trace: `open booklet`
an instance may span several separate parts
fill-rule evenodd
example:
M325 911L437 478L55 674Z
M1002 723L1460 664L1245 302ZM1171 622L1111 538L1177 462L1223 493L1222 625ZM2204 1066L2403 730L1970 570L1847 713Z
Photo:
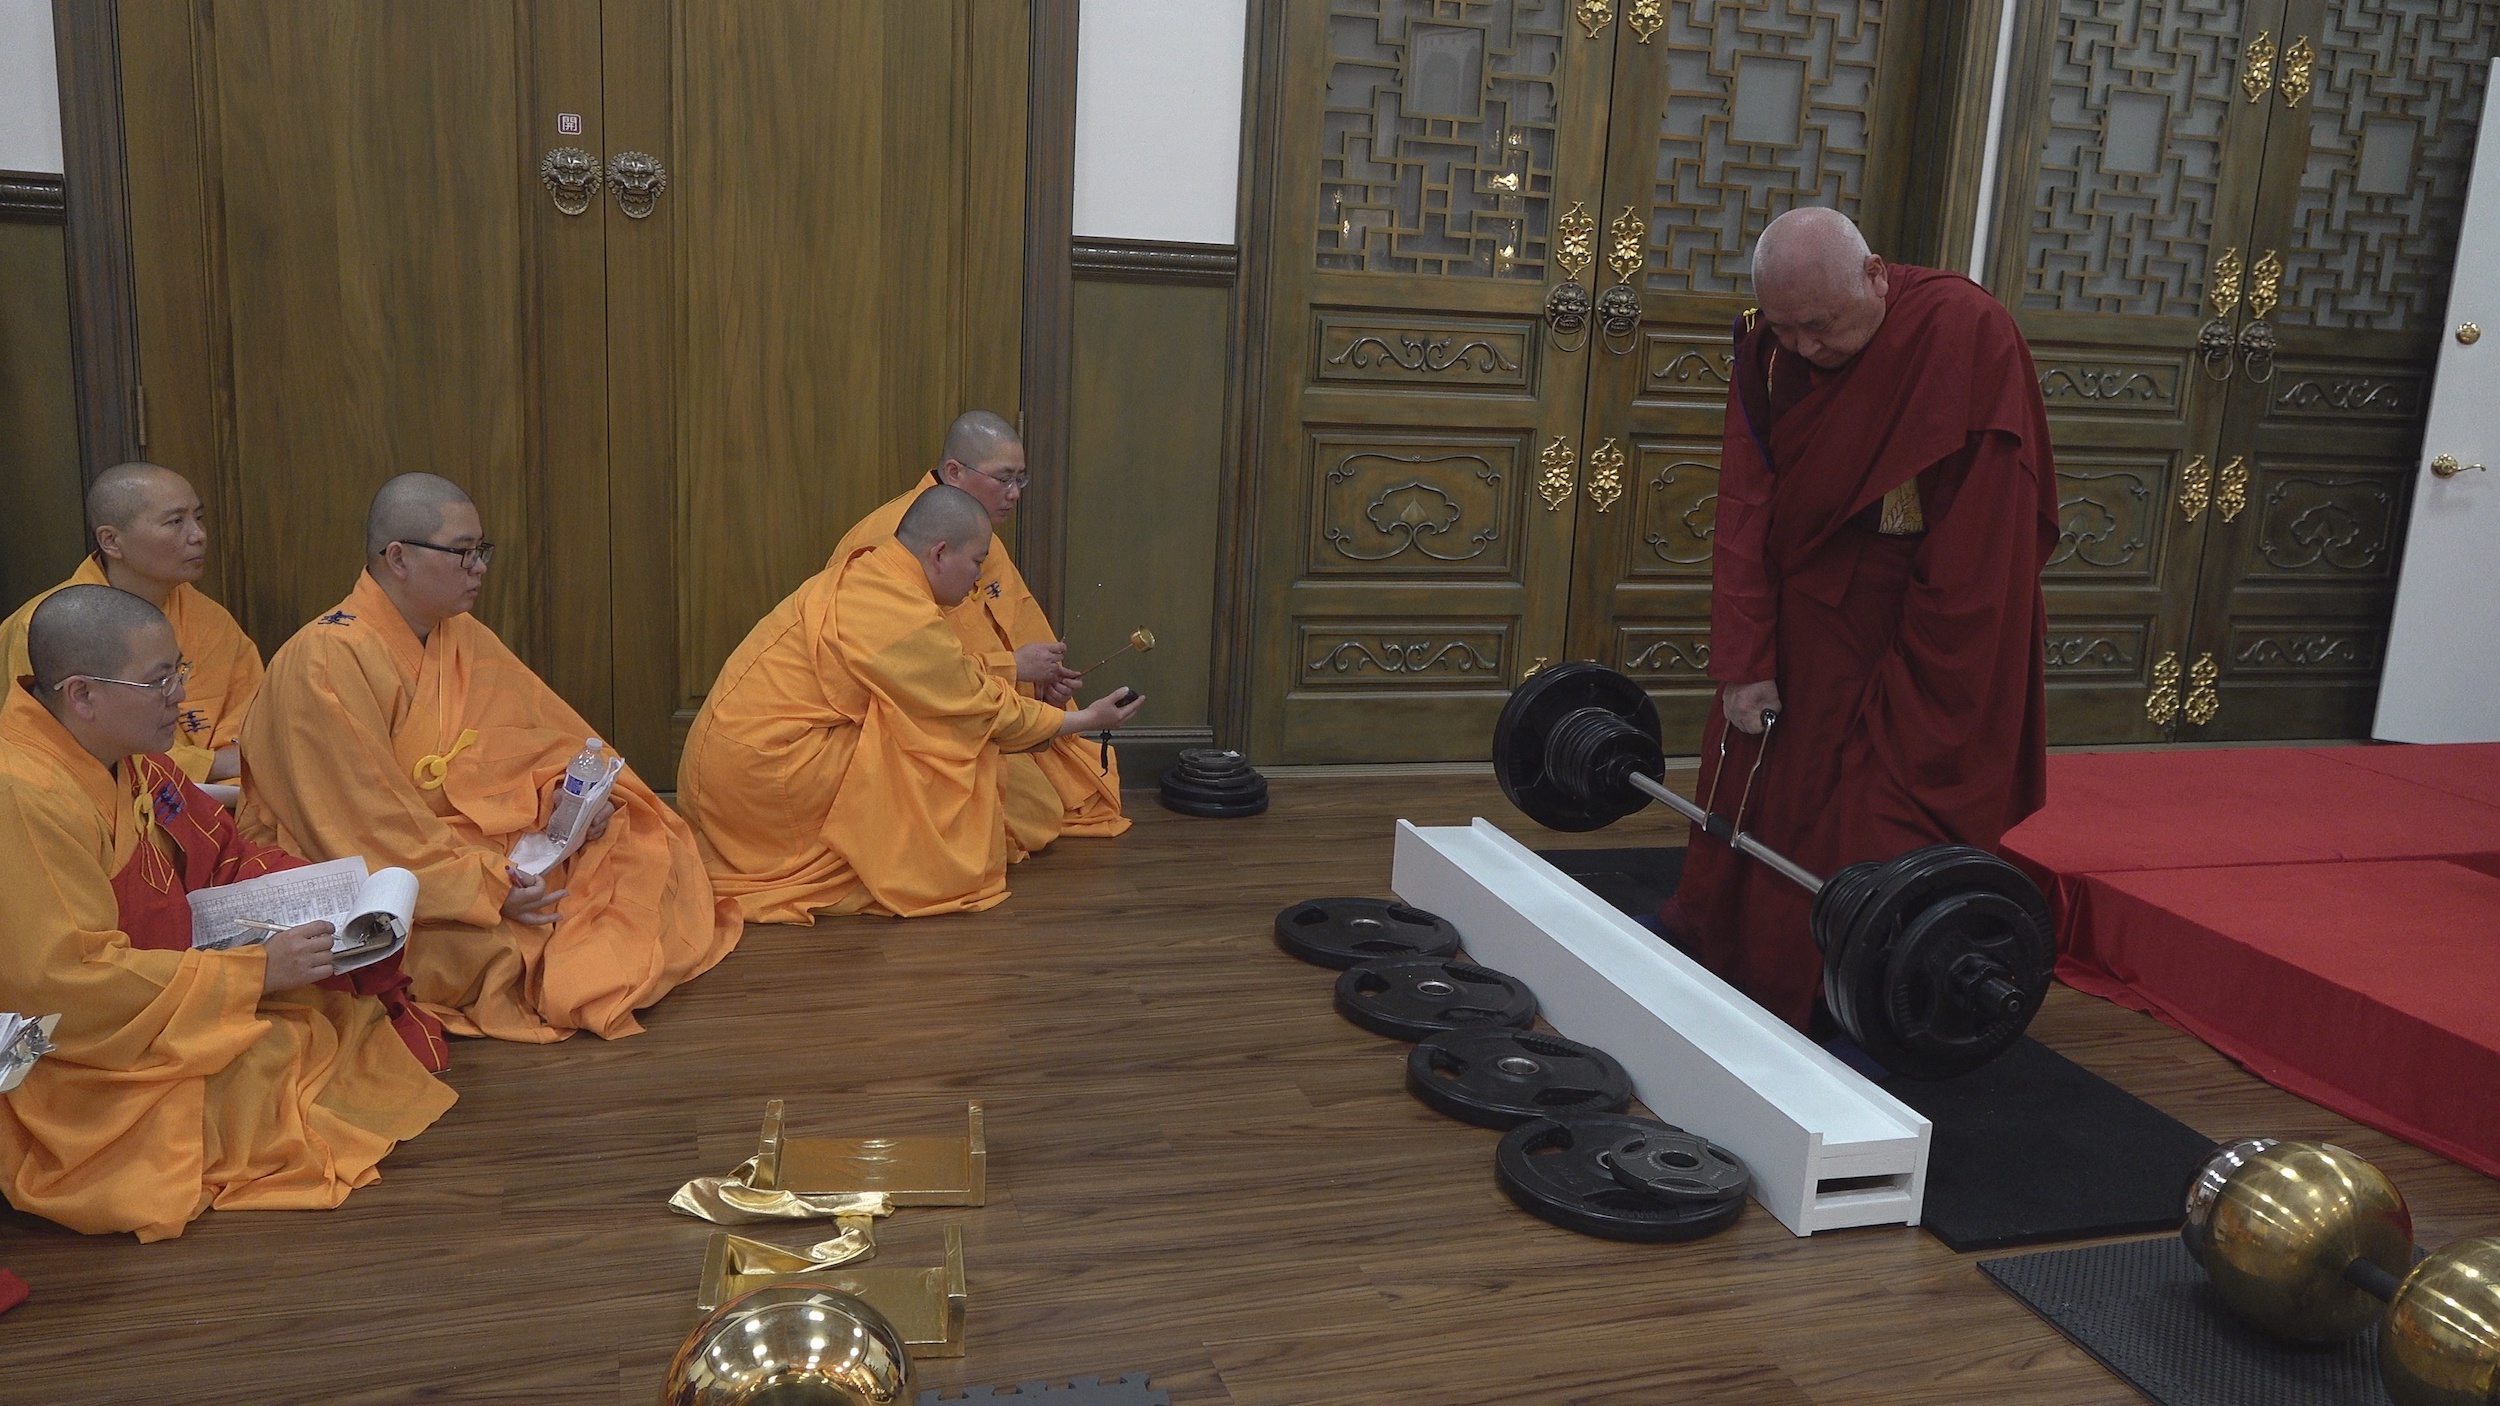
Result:
M405 868L386 868L369 875L362 857L349 857L190 892L193 949L222 949L265 942L273 934L308 922L329 921L337 931L333 942L334 970L343 974L382 960L404 948L418 897L418 879Z
M0 1093L5 1093L19 1086L39 1059L54 1050L50 1038L62 1017L57 1013L35 1018L11 1012L0 1012Z
M572 854L579 846L593 816L610 795L626 764L622 757L611 754L603 773L585 789L578 807L573 811L572 822L561 835L536 830L521 836L509 853L512 866L533 877L542 876Z

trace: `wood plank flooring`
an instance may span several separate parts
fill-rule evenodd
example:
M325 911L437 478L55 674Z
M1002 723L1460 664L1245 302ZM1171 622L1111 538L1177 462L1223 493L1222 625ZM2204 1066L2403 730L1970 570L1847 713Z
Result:
M707 1225L668 1212L665 1199L688 1176L728 1171L751 1151L764 1100L785 1098L792 1134L949 1133L971 1097L987 1104L991 1204L982 1209L907 1208L879 1225L879 1264L935 1264L947 1222L964 1226L970 1297L968 1356L922 1364L923 1387L1149 1371L1179 1406L1540 1402L1884 1403L2133 1401L2132 1393L1938 1242L1908 1227L1792 1237L1756 1206L1726 1235L1683 1247L1613 1245L1551 1228L1508 1205L1490 1171L1495 1134L1441 1119L1402 1092L1403 1047L1351 1027L1330 1009L1330 974L1283 957L1269 938L1274 912L1307 896L1386 892L1393 818L1453 824L1482 813L1536 845L1681 842L1654 810L1593 838L1536 833L1483 777L1284 777L1268 816L1234 823L1180 819L1132 792L1137 828L1119 842L1069 841L1017 870L1009 902L978 917L753 929L725 965L646 1014L645 1036L544 1047L458 1042L451 1076L462 1102L336 1212L207 1214L176 1242L78 1236L17 1213L0 1214L0 1260L33 1285L32 1301L0 1318L0 1402L650 1403L692 1311ZM2329 1137L2381 1162L2410 1197L2426 1241L2500 1231L2500 1185L2270 1089L2184 1034L2061 987L2033 1029L2043 1041L2209 1134ZM804 1226L756 1233L795 1246L826 1232Z

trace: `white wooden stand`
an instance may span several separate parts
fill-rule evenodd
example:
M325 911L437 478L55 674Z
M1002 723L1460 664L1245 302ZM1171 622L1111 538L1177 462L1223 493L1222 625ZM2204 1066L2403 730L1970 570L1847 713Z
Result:
M1796 1235L1849 1226L1920 1222L1930 1130L1927 1120L1481 818L1470 827L1421 828L1399 821L1391 886L1402 901L1449 919L1464 934L1468 958L1519 978L1535 990L1543 1016L1562 1034L1612 1054L1630 1073L1640 1100L1656 1115L1740 1154L1752 1172L1754 1197Z

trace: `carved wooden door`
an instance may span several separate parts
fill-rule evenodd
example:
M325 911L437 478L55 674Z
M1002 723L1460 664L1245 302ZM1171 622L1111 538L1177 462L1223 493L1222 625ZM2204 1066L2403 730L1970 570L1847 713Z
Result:
M2239 106L2270 113L2262 187L2243 251L2247 270L2210 522L2200 577L2180 737L2209 738L2363 737L2372 718L2428 398L2490 60L2500 35L2500 10L2471 0L2291 0L2275 37L2272 85L2249 83Z
M2031 341L2059 467L2062 534L2046 571L2051 741L2153 740L2169 735L2183 714L2198 573L2209 533L2236 508L2237 483L2218 460L2249 261L2246 245L2265 159L2270 107L2248 100L2258 74L2270 74L2283 0L2060 0L2025 31L2011 92L2030 95L2009 124L1991 283Z
M1250 747L1263 762L1481 758L1510 685L1538 662L1562 657L1581 462L1583 397L1593 342L1588 316L1616 24L1613 0L1297 0L1288 11L1270 224L1261 475L1255 503L1257 593Z
M1748 262L1753 242L1770 219L1800 205L1830 205L1859 220L1876 249L1895 252L1905 216L1907 151L1924 7L1915 0L1782 0L1742 5L1721 0L1671 0L1628 7L1617 46L1599 295L1593 345L1569 646L1569 657L1602 661L1645 682L1660 706L1669 752L1694 750L1717 686L1708 676L1711 542L1733 319L1753 302Z

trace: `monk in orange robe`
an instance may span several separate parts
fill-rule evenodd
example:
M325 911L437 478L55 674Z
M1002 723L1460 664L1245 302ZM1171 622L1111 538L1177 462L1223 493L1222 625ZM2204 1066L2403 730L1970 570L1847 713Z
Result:
M419 1000L457 1034L550 1043L583 1028L610 1039L640 1031L633 1014L714 965L734 947L743 929L735 905L716 901L691 833L636 774L624 772L578 851L538 879L508 862L516 840L543 827L557 784L592 730L471 613L493 553L476 508L458 486L428 474L393 478L376 496L368 521L368 565L351 593L278 650L242 740L246 767L241 822L252 837L319 860L354 854L417 874L421 898L405 958Z
M194 587L204 570L207 537L201 500L188 481L170 470L142 461L107 468L89 488L85 504L95 549L64 584L108 584L146 599L171 622L191 672L187 699L169 755L191 780L224 783L240 775L237 738L264 671L259 650L226 610ZM27 627L33 610L53 592L47 590L0 623L0 683L28 674Z
M1003 767L1010 860L1016 863L1062 836L1106 838L1123 834L1133 823L1122 812L1120 775L1114 750L1072 732L1034 752L1010 754ZM946 613L969 654L1014 690L1054 705L1071 707L1083 677L1065 667L1065 648L994 530L986 564L971 591ZM1025 451L1013 427L995 412L975 410L958 417L947 432L939 468L856 524L836 546L833 562L892 537L910 503L932 482L958 487L982 503L996 526L1009 520L1030 478Z
M1009 849L1005 774L1011 757L1083 731L1118 728L1143 704L1133 693L1077 709L1025 695L968 652L948 614L980 581L993 543L991 513L973 494L938 484L921 490L888 538L853 547L784 601L753 630L722 670L688 736L679 771L680 798L720 892L734 897L752 922L807 922L824 912L916 916L986 909L1005 899Z
M164 757L185 700L181 653L171 626L148 602L109 587L77 584L52 595L30 620L32 675L12 681L0 710L0 987L0 1005L28 1015L60 1014L54 1049L0 1103L0 1183L11 1205L87 1233L134 1232L143 1241L173 1237L205 1209L326 1209L378 1178L377 1165L396 1143L428 1128L455 1100L416 1053L441 1044L406 1007L403 978L389 962L333 977L329 923L305 924L250 948L192 950L186 892L299 862L241 839L232 820Z

